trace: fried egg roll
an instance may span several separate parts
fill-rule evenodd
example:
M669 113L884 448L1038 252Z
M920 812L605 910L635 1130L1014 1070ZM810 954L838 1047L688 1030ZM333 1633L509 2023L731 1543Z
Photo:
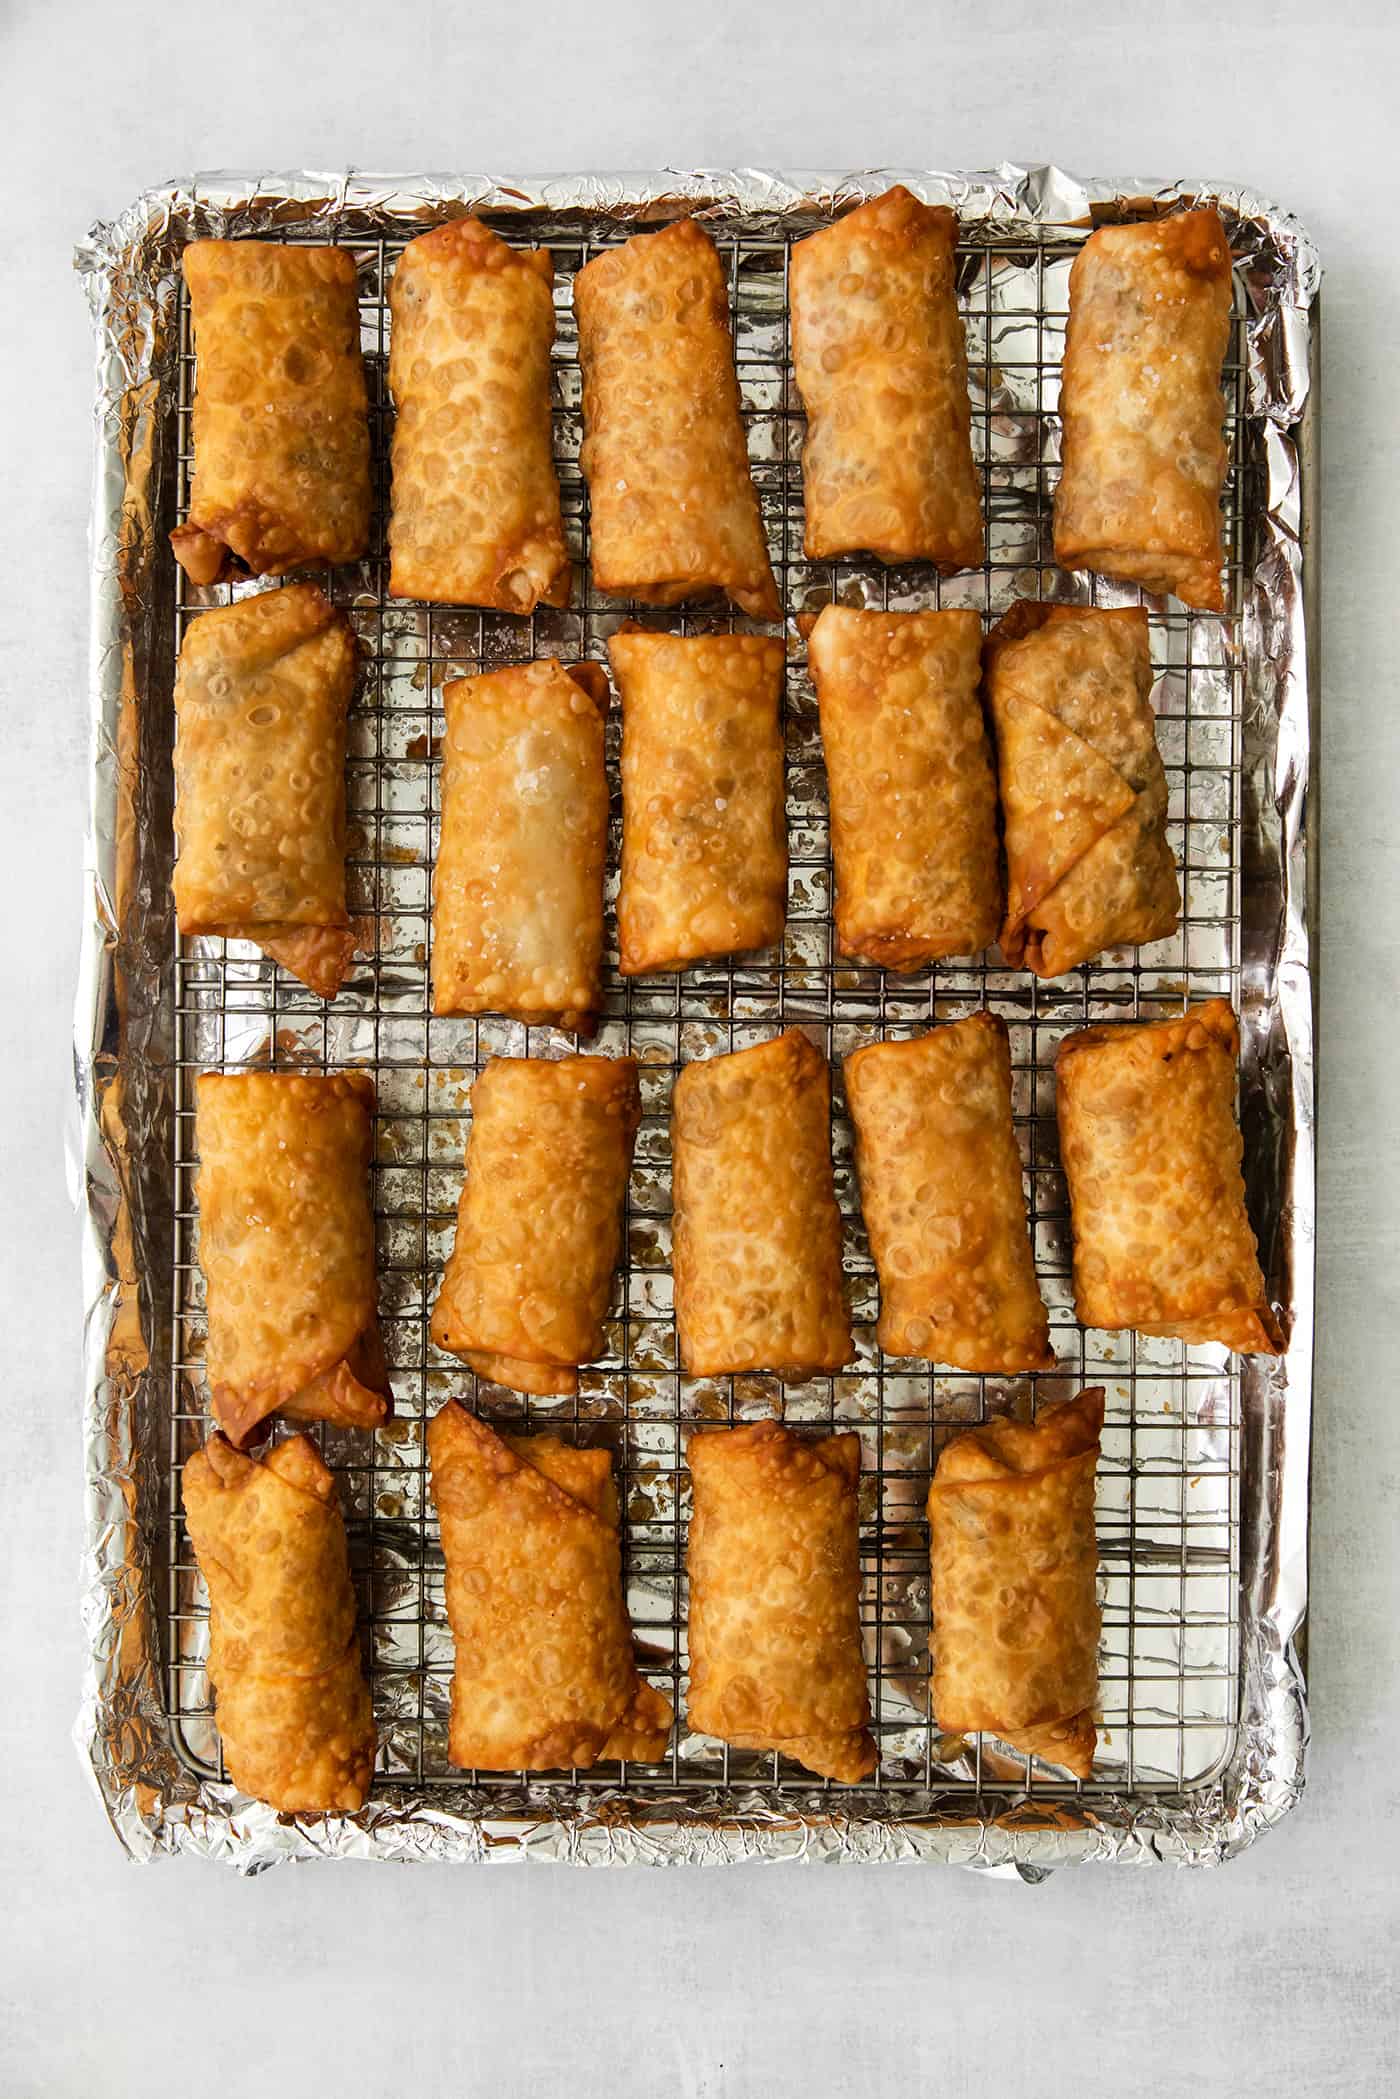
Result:
M590 1033L600 1004L608 793L604 754L604 719L608 696L606 673L599 664L563 666L553 659L542 659L445 686L446 740L443 762L441 835L434 878L431 971L435 1014L495 1013Z
M210 1598L209 1674L228 1777L239 1789L283 1812L353 1811L363 1805L369 1790L377 1742L370 1698L363 1676L344 1524L333 1478L305 1435L280 1443L260 1461L244 1456L217 1434L183 1468L185 1521Z
M345 868L347 710L356 675L356 648L349 622L313 584L295 584L202 614L191 622L181 647L175 693L175 905L180 932L252 941L324 999L336 997L362 936L347 914Z
M771 1418L741 1428L695 1433L686 1447L695 1498L689 1534L689 1726L743 1749L777 1750L819 1776L851 1784L868 1776L876 1765L859 1616L859 1438L852 1433L804 1440Z
M579 461L589 486L592 573L599 590L666 606L719 587L746 614L776 620L781 609L750 469L731 334L726 274L713 242L692 219L684 219L658 233L638 235L597 255L574 278L585 435Z
M896 971L912 971L950 955L978 953L996 937L1002 898L993 765L979 696L981 628L977 613L964 610L892 613L827 605L809 635L809 662L817 692L829 789L838 951Z
M965 337L956 297L957 218L950 209L925 205L899 185L793 246L790 269L793 359L808 424L803 456L806 555L814 560L870 550L885 562L928 561L946 572L980 565L984 538L979 474L973 458Z
M577 1056L560 1061L499 1057L490 1059L471 1090L472 1119L455 1241L431 1317L431 1334L436 1346L462 1358L476 1373L528 1394L571 1394L578 1390L578 1367L603 1353L612 1279L620 1249L623 1210L641 1104L636 1059Z
M208 1327L206 1367L215 1418L233 1443L242 1443L274 1411L294 1421L327 1420L346 1427L375 1428L390 1412L389 1386L378 1322L374 1227L368 1192L376 1088L368 1073L354 1071L327 1076L292 1073L204 1074L196 1080L200 1257L206 1284Z
M727 634L688 637L624 630L610 639L609 653L622 701L623 862L617 910L621 973L626 976L679 969L706 958L772 946L782 939L786 908L787 857L781 703L785 646L777 639Z
M489 1771L587 1768L609 1758L654 1762L664 1756L673 1716L670 1701L640 1679L622 1590L618 1506L611 1459L605 1450L575 1448L550 1435L501 1437L455 1401L448 1401L428 1427L428 1447L446 1571L446 1604L455 1650L448 1754L455 1765Z
M795 1378L843 1367L853 1357L852 1336L842 1285L842 1226L834 1192L829 1133L830 1085L827 1061L803 1034L794 1029L753 1047L686 1066L673 1088L674 1297L682 1367L691 1376L708 1376L764 1369Z
M1005 1022L983 1010L911 1040L871 1043L844 1060L846 1091L855 1130L862 1209L880 1281L879 1345L890 1355L928 1359L973 1372L1008 1374L1053 1368L1047 1314L1036 1283L1020 1160L1013 1124L1009 1036Z
M361 350L355 261L346 249L207 239L187 246L182 257L198 361L192 414L194 463L188 518L170 534L175 557L196 586L248 575L279 575L306 565L358 561L368 550L371 490L367 395Z
M1147 614L1141 609L1103 610L1022 602L1013 607L988 637L986 689L996 735L1008 874L1007 914L999 938L1005 960L1045 978L1057 977L1113 946L1146 943L1171 935L1179 923L1180 890L1167 832L1168 784L1156 740Z
M1069 315L1061 381L1062 471L1054 506L1055 556L1061 567L1093 570L1175 596L1186 605L1219 612L1224 606L1220 500L1227 465L1221 373L1231 331L1231 254L1218 212L1204 209L1147 223L1102 227L1081 248L1070 273Z
M469 216L450 221L408 243L396 267L389 298L393 326L388 378L396 407L389 530L392 596L529 614L539 602L566 606L572 589L553 454L550 381L555 324L552 259L545 248L514 248Z
M1093 1388L1041 1411L1033 1426L1003 1419L955 1437L941 1451L928 1495L932 1578L932 1702L937 1724L949 1734L990 1733L1012 1748L1090 1778L1096 1745L1097 1657L1099 1634L1095 1484L1105 1392Z
M1280 1354L1284 1341L1268 1299L1246 1207L1242 1172L1243 1140L1234 1114L1240 1031L1228 1001L1216 998L1169 1020L1138 1025L1094 1026L1068 1036L1055 1058L1060 1146L1071 1206L1076 1314L1085 1327L1173 1337L1188 1343L1217 1343L1241 1353Z

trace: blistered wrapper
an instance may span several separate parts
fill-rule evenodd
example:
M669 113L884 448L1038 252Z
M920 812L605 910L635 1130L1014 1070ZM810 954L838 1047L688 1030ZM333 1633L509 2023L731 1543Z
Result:
M1251 192L1181 183L1082 181L1053 168L838 176L746 171L531 178L214 174L156 189L92 232L77 257L96 325L96 480L92 523L91 820L77 1001L73 1185L84 1219L84 1432L87 1505L83 1596L89 1663L77 1738L122 1843L137 1857L189 1850L254 1872L282 1859L331 1856L594 1863L941 1860L1033 1878L1078 1860L1211 1862L1231 1857L1299 1799L1308 1726L1300 1652L1307 1594L1309 1414L1313 1338L1314 1025L1308 936L1316 875L1309 790L1317 701L1314 519L1318 258L1288 214ZM302 1817L278 1814L225 1783L170 1717L177 1671L164 1645L174 1615L170 1583L171 1406L189 1367L172 1361L172 1281L189 1184L172 1189L172 1134L191 1102L175 1055L169 687L177 620L168 533L181 515L177 401L190 343L182 335L179 284L183 248L194 238L284 235L351 244L364 269L417 233L470 210L519 243L570 236L582 254L620 233L694 213L720 241L736 231L767 257L893 182L959 213L965 294L981 250L995 251L1033 287L1037 254L1065 257L1093 223L1213 201L1221 209L1244 299L1233 477L1249 476L1248 530L1232 546L1239 621L1211 631L1209 685L1237 724L1219 809L1187 809L1185 827L1218 862L1222 914L1238 925L1231 988L1240 1008L1248 1194L1288 1349L1276 1360L1250 1359L1235 1394L1222 1356L1188 1433L1229 1457L1231 1568L1239 1571L1224 1604L1232 1676L1221 1708L1220 1755L1188 1784L1102 1763L1090 1786L991 1784L995 1761L964 1742L929 1736L924 1651L875 1607L876 1647L886 1703L907 1695L924 1716L870 1785L845 1794L785 1772L781 1783L673 1755L674 1783L580 1785L568 1775L481 1786L386 1753L399 1725L380 1709L382 1770L360 1812ZM806 942L829 935L829 866L825 874L802 839L824 822L813 705L790 707L789 835L794 848L786 973L768 1007L751 998L742 1018L802 1023L830 1052L880 1037L881 1025L969 1011L993 982L924 982L922 1017L873 976L819 965ZM968 344L993 573L1023 593L1086 602L1088 580L1057 577L1047 554L1055 438L1040 458L1017 452L1022 424L1009 414L1019 314L971 301ZM890 1392L867 1340L834 1426L867 1424L879 1494L906 1438L927 1483L933 1441L927 1384L887 1415ZM896 1536L888 1506L861 1508L866 1578L905 1583L906 1617L928 1616L915 1519ZM1120 1416L1123 1462L1100 1480L1100 1546L1112 1560L1118 1496L1152 1471L1144 1356L1132 1357L1136 1412ZM825 595L908 608L933 602L924 577L867 563L832 577ZM749 433L773 543L778 476L790 545L800 540L798 447L765 455L761 432ZM1184 1518L1157 1547L1141 1521L1131 1566L1117 1565L1129 1595L1176 1576ZM1038 1088L1054 1056L1054 991L998 977L999 1010L1019 996L1033 1019ZM734 975L681 1045L687 1057L735 1047ZM1039 486L1041 554L1008 555L1008 491ZM623 1284L636 1331L665 1333L664 1264ZM801 660L796 615L820 608L810 572L785 556L790 664ZM619 994L609 1005L612 1053L633 1049L644 1060L652 1037ZM854 1269L858 1336L874 1331L868 1263L848 1222L848 1269ZM741 325L735 335L742 384L755 338L784 358L781 315ZM774 1410L772 1392L738 1391L699 1416L720 1424ZM605 1369L621 1432L646 1445L627 1371ZM422 1600L409 1563L376 1570L393 1611ZM939 600L997 613L978 575L944 586ZM837 1097L836 1177L849 1220L849 1133ZM643 1185L654 1194L659 1244L665 1167L638 1148ZM790 1396L789 1422L833 1426L831 1411ZM850 984L875 986L863 1028L848 1021ZM940 1436L957 1421L957 1389L938 1378ZM1162 1697L1177 1700L1187 1659L1163 1663ZM441 1721L447 1670L418 1692ZM1081 993L1064 1009L1064 1032L1085 1017ZM653 1397L675 1359L648 1366ZM227 1056L255 1056L246 1028ZM1160 1012L1168 980L1155 978L1150 1011Z

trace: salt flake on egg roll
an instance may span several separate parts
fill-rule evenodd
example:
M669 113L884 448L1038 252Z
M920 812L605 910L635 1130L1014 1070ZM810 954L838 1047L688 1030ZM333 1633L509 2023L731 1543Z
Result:
M469 216L451 221L408 243L397 265L390 291L392 326L389 379L396 407L389 528L392 596L530 614L538 603L567 605L572 587L552 448L551 355L555 326L552 261L545 248L514 248Z
M1220 502L1227 462L1221 376L1231 329L1231 254L1224 226L1215 209L1202 209L1145 223L1102 227L1085 242L1070 272L1069 313L1061 382L1062 470L1054 505L1055 557L1064 568L1093 570L1175 596L1188 606L1220 612L1224 606Z
M595 256L574 278L585 432L580 461L590 495L590 556L594 580L602 591L665 606L719 588L745 613L773 620L781 610L748 457L731 333L726 275L713 241L692 219L684 219L657 233L640 234Z
M182 259L198 359L192 417L194 464L188 518L170 534L175 557L197 586L243 575L279 575L310 564L358 561L368 549L371 499L370 448L354 257L344 248L208 239L187 246Z
M610 1456L604 1450L575 1448L550 1435L503 1436L450 1400L428 1427L428 1447L446 1571L446 1604L455 1650L448 1752L454 1765L491 1771L585 1768L614 1757L653 1763L664 1755L673 1716L670 1701L640 1678L622 1590L618 1506Z
M1242 1170L1243 1142L1235 1113L1240 1030L1229 1002L1220 998L1191 1008L1177 1018L1137 1025L1093 1026L1063 1040L1056 1058L1057 1111L1073 1229L1075 1312L1085 1327L1172 1337L1189 1344L1217 1343L1241 1353L1280 1354L1285 1342L1268 1297L1246 1208Z
M808 423L803 458L807 557L820 560L869 550L886 562L929 561L945 572L979 565L984 557L980 482L973 456L964 328L956 299L957 216L947 208L926 206L899 185L793 246L790 264L793 358Z

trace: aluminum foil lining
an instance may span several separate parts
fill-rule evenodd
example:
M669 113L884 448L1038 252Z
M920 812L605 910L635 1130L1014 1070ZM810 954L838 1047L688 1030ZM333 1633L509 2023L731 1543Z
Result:
M89 1658L76 1738L115 1831L135 1857L194 1851L252 1873L281 1860L317 1856L672 1864L743 1860L944 1861L1036 1879L1059 1864L1088 1860L1214 1862L1231 1857L1293 1806L1302 1790L1308 1721L1299 1651L1306 1607L1314 1204L1314 1022L1308 939L1314 860L1307 787L1316 705L1315 547L1311 534L1319 258L1298 222L1255 193L1208 184L1084 181L1056 169L1005 166L972 175L880 170L843 176L742 170L524 178L215 173L147 192L77 250L96 331L96 450L92 521L91 806L75 1038L76 1109L69 1145L74 1197L84 1214L86 1536L83 1599ZM397 1785L352 1816L284 1817L190 1771L174 1752L168 1725L154 1572L168 1513L160 1461L171 1382L156 1279L169 1248L162 1072L170 1064L168 895L145 842L168 817L168 791L144 703L169 636L169 564L162 537L173 515L177 287L181 250L194 237L255 235L295 222L340 240L409 235L465 209L578 222L663 220L685 210L759 231L806 223L898 182L959 212L966 241L1024 231L1028 240L1188 199L1217 202L1226 215L1248 300L1246 410L1264 483L1242 614L1248 751L1242 805L1244 1082L1250 1158L1265 1160L1273 1255L1292 1340L1284 1358L1248 1361L1243 1381L1239 1723L1228 1764L1204 1787L1066 1801L979 1802L964 1789L932 1793L912 1815L833 1811L831 1794L792 1797L781 1809L742 1788L644 1799L594 1791L562 1808L558 1788L524 1788L513 1802Z

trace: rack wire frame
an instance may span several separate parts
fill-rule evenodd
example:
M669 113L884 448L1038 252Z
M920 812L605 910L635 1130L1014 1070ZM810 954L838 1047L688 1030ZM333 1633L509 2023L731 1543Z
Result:
M633 227L485 217L509 237L547 244L556 265L555 444L576 583L574 607L520 618L388 598L388 282L403 240L354 240L375 464L374 538L366 561L316 577L352 620L365 657L348 758L351 906L375 920L377 945L329 1005L245 944L176 936L173 972L171 1388L163 1503L166 1713L177 1758L197 1778L224 1778L206 1671L207 1600L181 1516L180 1471L206 1434L203 1285L198 1257L194 1078L202 1070L368 1068L378 1083L373 1195L395 1418L376 1433L317 1429L346 1511L380 1741L375 1787L468 1787L483 1813L542 1792L537 1776L457 1772L446 1757L452 1653L423 1434L432 1411L453 1394L508 1428L548 1429L611 1449L618 1469L625 1589L645 1674L674 1701L678 1722L665 1760L560 1775L553 1797L626 1796L644 1807L707 1793L788 1809L824 1793L847 1814L894 1818L952 1798L1181 1794L1207 1785L1230 1761L1240 1703L1240 1366L1221 1349L1080 1329L1073 1317L1067 1208L1054 1119L1053 1057L1062 1036L1091 1021L1159 1017L1203 996L1240 994L1244 721L1240 603L1263 477L1245 413L1244 303L1238 292L1223 382L1231 460L1225 490L1228 616L1202 615L1054 565L1050 502L1058 469L1058 382L1075 234L966 227L958 266L989 541L984 567L952 577L860 559L809 564L802 553L801 416L786 327L791 229L729 221L710 228L727 263L744 422L787 622L788 919L782 949L654 978L619 978L613 912L620 825L615 708L607 732L612 798L605 1013L593 1049L640 1059L643 1105L606 1357L582 1373L576 1399L531 1399L482 1383L430 1342L428 1319L455 1222L472 1078L490 1054L571 1055L572 1037L502 1019L436 1019L429 1008L430 921L445 680L540 654L604 659L607 636L627 618L682 633L753 629L713 603L665 612L601 597L591 584L572 277ZM817 710L794 620L830 600L897 609L971 605L990 623L1020 596L1149 608L1159 740L1170 785L1169 833L1183 882L1181 929L1148 949L1116 951L1049 985L985 955L901 977L835 956L830 856ZM861 1438L862 1621L880 1766L864 1785L832 1788L774 1754L734 1750L686 1729L686 1434L775 1412L811 1431L854 1430ZM942 1737L929 1713L926 1488L940 1446L962 1428L1067 1395L1089 1382L1108 1388L1097 1502L1102 1613L1100 1756L1085 1783L991 1743ZM839 1059L861 1044L985 1008L1005 1017L1038 1273L1050 1311L1057 1369L1032 1378L984 1378L883 1358L873 1339L878 1293L857 1201ZM668 1097L680 1063L762 1039L800 1025L833 1061L833 1151L859 1360L848 1372L784 1385L767 1376L679 1377L670 1286ZM182 288L177 412L180 515L188 500L195 353ZM268 583L197 590L176 570L175 647L197 613Z

